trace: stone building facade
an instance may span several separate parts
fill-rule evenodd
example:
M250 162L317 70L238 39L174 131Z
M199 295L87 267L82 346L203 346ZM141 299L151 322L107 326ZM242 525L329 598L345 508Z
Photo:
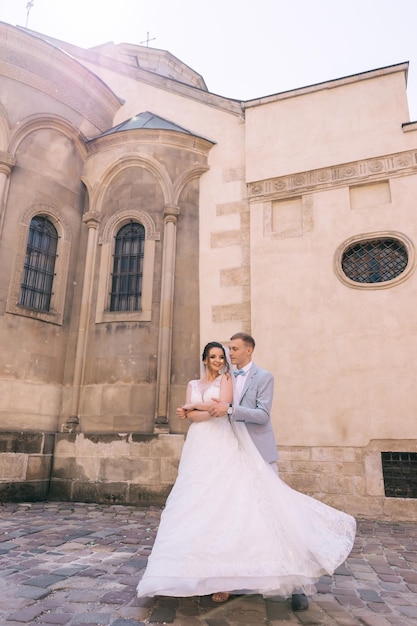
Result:
M290 485L354 514L383 519L416 519L417 434L414 351L417 343L414 304L417 282L415 272L417 169L417 125L409 121L406 87L408 64L401 64L245 102L228 99L209 92L201 76L167 52L130 44L108 44L87 50L27 30L0 23L0 379L0 495L2 499L59 499L130 503L164 500L174 480L187 426L175 418L175 408L183 399L186 382L199 374L201 347L210 340L226 341L237 330L249 331L257 340L255 360L274 373L276 383L273 422L279 444L281 475Z

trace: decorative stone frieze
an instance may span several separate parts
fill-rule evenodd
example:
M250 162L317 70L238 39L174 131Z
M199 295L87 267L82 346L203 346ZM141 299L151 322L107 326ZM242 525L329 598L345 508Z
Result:
M111 242L114 237L114 232L117 224L119 228L120 228L124 220L127 222L134 219L140 222L145 228L145 240L160 241L160 233L156 230L154 221L149 214L134 207L131 209L126 209L125 211L121 211L109 218L105 224L103 231L99 239L99 243L100 245Z
M253 200L259 198L281 198L308 193L331 187L337 187L380 180L387 177L392 177L417 172L417 151L406 151L377 158L369 159L348 163L326 168L322 168L275 178L253 182L247 185L248 197Z

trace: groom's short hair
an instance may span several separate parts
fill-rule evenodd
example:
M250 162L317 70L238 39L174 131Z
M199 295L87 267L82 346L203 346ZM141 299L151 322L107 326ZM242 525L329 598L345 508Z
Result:
M229 339L232 341L237 339L241 339L245 344L249 346L254 350L255 346L255 342L254 338L250 335L246 333L242 332L237 332Z

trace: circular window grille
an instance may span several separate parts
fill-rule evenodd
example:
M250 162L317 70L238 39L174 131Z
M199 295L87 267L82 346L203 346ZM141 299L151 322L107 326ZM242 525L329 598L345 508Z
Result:
M392 280L404 272L407 267L408 261L408 255L407 250L401 242L392 238L379 238L374 240L358 241L349 247L343 252L341 263L344 274L351 280L358 283L366 283L371 284L384 282Z

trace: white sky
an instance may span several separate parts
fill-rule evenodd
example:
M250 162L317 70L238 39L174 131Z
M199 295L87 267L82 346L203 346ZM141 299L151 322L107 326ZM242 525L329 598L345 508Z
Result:
M227 97L246 100L403 62L409 60L408 96L411 121L417 120L417 0L34 0L29 14L28 28L87 48L110 41L140 44L145 41L149 31L150 46L168 51L202 75L210 91ZM0 21L22 26L26 25L28 0L0 0Z

